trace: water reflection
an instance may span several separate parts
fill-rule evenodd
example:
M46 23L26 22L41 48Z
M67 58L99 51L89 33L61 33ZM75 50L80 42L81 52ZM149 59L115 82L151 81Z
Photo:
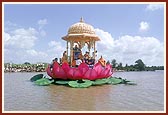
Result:
M92 111L97 110L97 106L98 107L108 99L110 98L110 93L112 89L108 86L99 86L87 88L71 88L64 86L51 86L47 88L46 93L48 93L48 97L46 98L50 99L51 103L56 107L56 110L63 111L67 110L68 111Z

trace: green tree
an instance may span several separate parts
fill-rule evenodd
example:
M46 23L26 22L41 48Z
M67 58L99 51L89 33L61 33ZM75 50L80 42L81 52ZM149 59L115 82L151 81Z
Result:
M117 63L116 60L117 59L113 59L111 63L112 67L115 68L116 68Z
M109 59L106 63L106 64L110 64L110 63Z
M123 66L124 70L128 71L129 69L129 67L127 63L124 68Z
M120 62L117 67L118 70L122 70L123 68L122 63Z
M28 62L23 63L26 65L30 65L30 63Z
M134 62L137 63L133 66L139 71L144 71L145 69L145 65L141 59L139 59Z

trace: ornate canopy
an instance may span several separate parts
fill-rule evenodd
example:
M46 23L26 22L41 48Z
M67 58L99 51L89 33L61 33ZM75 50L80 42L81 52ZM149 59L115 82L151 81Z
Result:
M66 41L67 41L67 52L68 54L69 44L70 42L70 56L68 56L70 61L69 61L71 65L74 58L74 54L73 49L74 43L77 43L80 49L81 49L86 45L88 46L88 50L90 55L90 50L92 47L95 53L95 44L96 41L100 41L100 38L95 34L95 30L94 30L93 26L92 26L88 24L83 21L83 17L82 19L81 17L80 22L78 22L76 23L71 26L70 27L68 30L68 34L65 36L61 38ZM93 58L95 59L95 54L94 54Z
M62 37L63 40L68 41L72 41L76 42L85 41L85 42L92 41L99 41L100 39L95 33L95 31L93 27L94 26L92 26L88 24L83 21L83 18L81 18L80 22L76 23L71 26L70 27L68 30L68 34L66 36Z

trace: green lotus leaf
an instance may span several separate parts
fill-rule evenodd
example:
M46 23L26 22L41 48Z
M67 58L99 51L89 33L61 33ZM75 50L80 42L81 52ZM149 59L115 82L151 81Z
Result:
M119 78L111 77L109 78L107 79L109 79L107 83L109 84L113 84L114 85L122 83L123 80Z
M43 74L38 74L36 75L35 75L29 80L33 82L42 78L43 78Z
M74 88L86 88L92 85L92 81L88 80L81 80L83 81L79 80L75 80L77 81L70 81L69 80L68 85Z
M54 82L54 80L50 80L46 78L42 78L38 80L37 80L34 82L36 85L43 86L49 85Z
M127 84L128 82L132 82L125 79L122 79L121 85L122 84Z
M109 79L98 79L94 81L93 80L92 85L101 85L105 84L109 82Z
M123 78L121 84L132 85L137 85L135 82L124 79Z
M132 81L125 83L127 85L138 85L134 82L130 82Z
M59 80L60 81L55 81L55 84L63 85L67 85L69 81Z

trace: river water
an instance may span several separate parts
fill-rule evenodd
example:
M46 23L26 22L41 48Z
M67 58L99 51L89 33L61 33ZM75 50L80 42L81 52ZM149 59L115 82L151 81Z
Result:
M100 111L98 112L107 111L113 112L117 111L121 112L134 111L132 112L139 111L153 111L157 112L160 111L164 111L164 81L164 71L156 71L154 72L117 72L112 75L118 77L119 77L134 81L138 84L136 85L123 85L125 84L112 85L92 86L88 88L72 88L60 85L56 85L52 84L48 86L37 86L32 82L30 82L30 78L39 73L5 73L4 76L4 112L17 111L49 111L62 112L60 111L67 112L84 112L88 111L92 112Z

